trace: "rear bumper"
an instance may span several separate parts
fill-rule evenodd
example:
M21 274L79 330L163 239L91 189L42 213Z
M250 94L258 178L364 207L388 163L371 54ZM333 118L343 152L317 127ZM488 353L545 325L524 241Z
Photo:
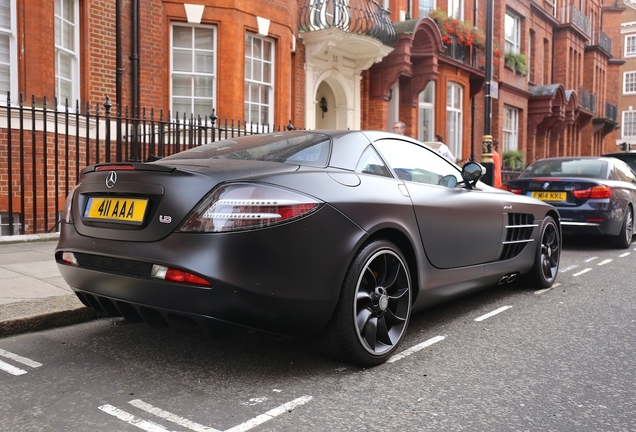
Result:
M327 206L308 218L274 228L241 233L197 234L174 233L159 241L147 242L131 242L91 238L79 235L74 226L64 223L55 256L59 270L65 280L83 302L96 309L127 317L127 311L148 321L147 317L189 317L200 324L222 322L283 334L294 335L318 330L327 324L339 299L340 291L348 265L357 247L366 237L366 233L331 208ZM152 278L149 269L155 264L181 269L206 279L212 286L206 287ZM85 264L71 265L61 260L64 252L85 255ZM330 228L332 236L324 236L325 226Z

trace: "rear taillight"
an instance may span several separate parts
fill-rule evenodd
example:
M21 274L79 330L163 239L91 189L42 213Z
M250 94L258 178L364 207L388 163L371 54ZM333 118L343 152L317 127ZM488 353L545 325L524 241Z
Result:
M222 186L211 192L190 214L177 230L183 232L228 232L255 229L267 227L297 219L312 213L321 205L320 201L299 193L276 187L258 184L241 183Z
M79 186L78 183L71 191L67 196L61 216L61 221L65 223L73 223L72 212L72 206L74 199L75 192Z
M211 286L210 282L192 273L178 269L154 264L150 276L156 279L161 279L172 282L192 284L206 286Z
M580 199L606 199L612 197L613 191L611 187L604 185L594 186L594 187L582 190L573 190L572 193L575 198Z
M501 186L501 189L507 191L511 192L515 194L520 194L522 193L522 189L518 188L513 188L505 184Z

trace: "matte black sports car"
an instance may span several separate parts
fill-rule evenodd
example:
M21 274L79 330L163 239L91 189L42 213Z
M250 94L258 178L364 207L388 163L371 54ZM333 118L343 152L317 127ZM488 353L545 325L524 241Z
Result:
M636 175L625 162L612 157L560 157L539 160L528 166L517 179L504 183L503 189L519 194L532 196L550 203L559 210L564 233L598 235L609 236L617 248L627 248L631 244L634 231L634 210L636 203Z
M381 363L395 351L406 330L411 312L480 288L510 282L523 275L536 287L550 287L556 279L559 263L561 235L558 211L542 201L497 190L478 181L485 172L480 164L468 163L461 169L430 148L407 137L382 132L340 131L293 131L244 137L211 143L150 163L122 163L100 164L83 169L79 185L67 199L56 257L61 274L85 305L107 313L154 325L167 324L179 329L193 322L208 330L223 322L283 334L316 335L327 352L341 359L367 366Z

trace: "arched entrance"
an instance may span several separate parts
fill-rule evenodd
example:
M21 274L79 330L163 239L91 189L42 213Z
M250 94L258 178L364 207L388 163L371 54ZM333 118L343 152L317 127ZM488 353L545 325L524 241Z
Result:
M314 116L315 122L315 129L348 129L353 128L349 118L352 111L352 102L338 81L332 78L327 78L318 85L314 102L314 106L315 112Z
M315 87L307 89L307 100L312 101L307 107L307 129L336 129L340 130L359 129L359 111L360 101L359 78L345 75L334 69L326 69L314 79Z

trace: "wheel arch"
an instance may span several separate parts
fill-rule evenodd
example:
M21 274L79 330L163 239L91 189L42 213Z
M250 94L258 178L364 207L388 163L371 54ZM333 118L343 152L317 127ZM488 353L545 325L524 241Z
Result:
M373 233L360 248L371 242L382 239L390 241L396 245L403 255L407 263L411 280L411 285L414 289L411 294L413 304L415 301L419 292L419 281L420 271L417 264L416 251L412 242L405 233L393 228L385 228Z

